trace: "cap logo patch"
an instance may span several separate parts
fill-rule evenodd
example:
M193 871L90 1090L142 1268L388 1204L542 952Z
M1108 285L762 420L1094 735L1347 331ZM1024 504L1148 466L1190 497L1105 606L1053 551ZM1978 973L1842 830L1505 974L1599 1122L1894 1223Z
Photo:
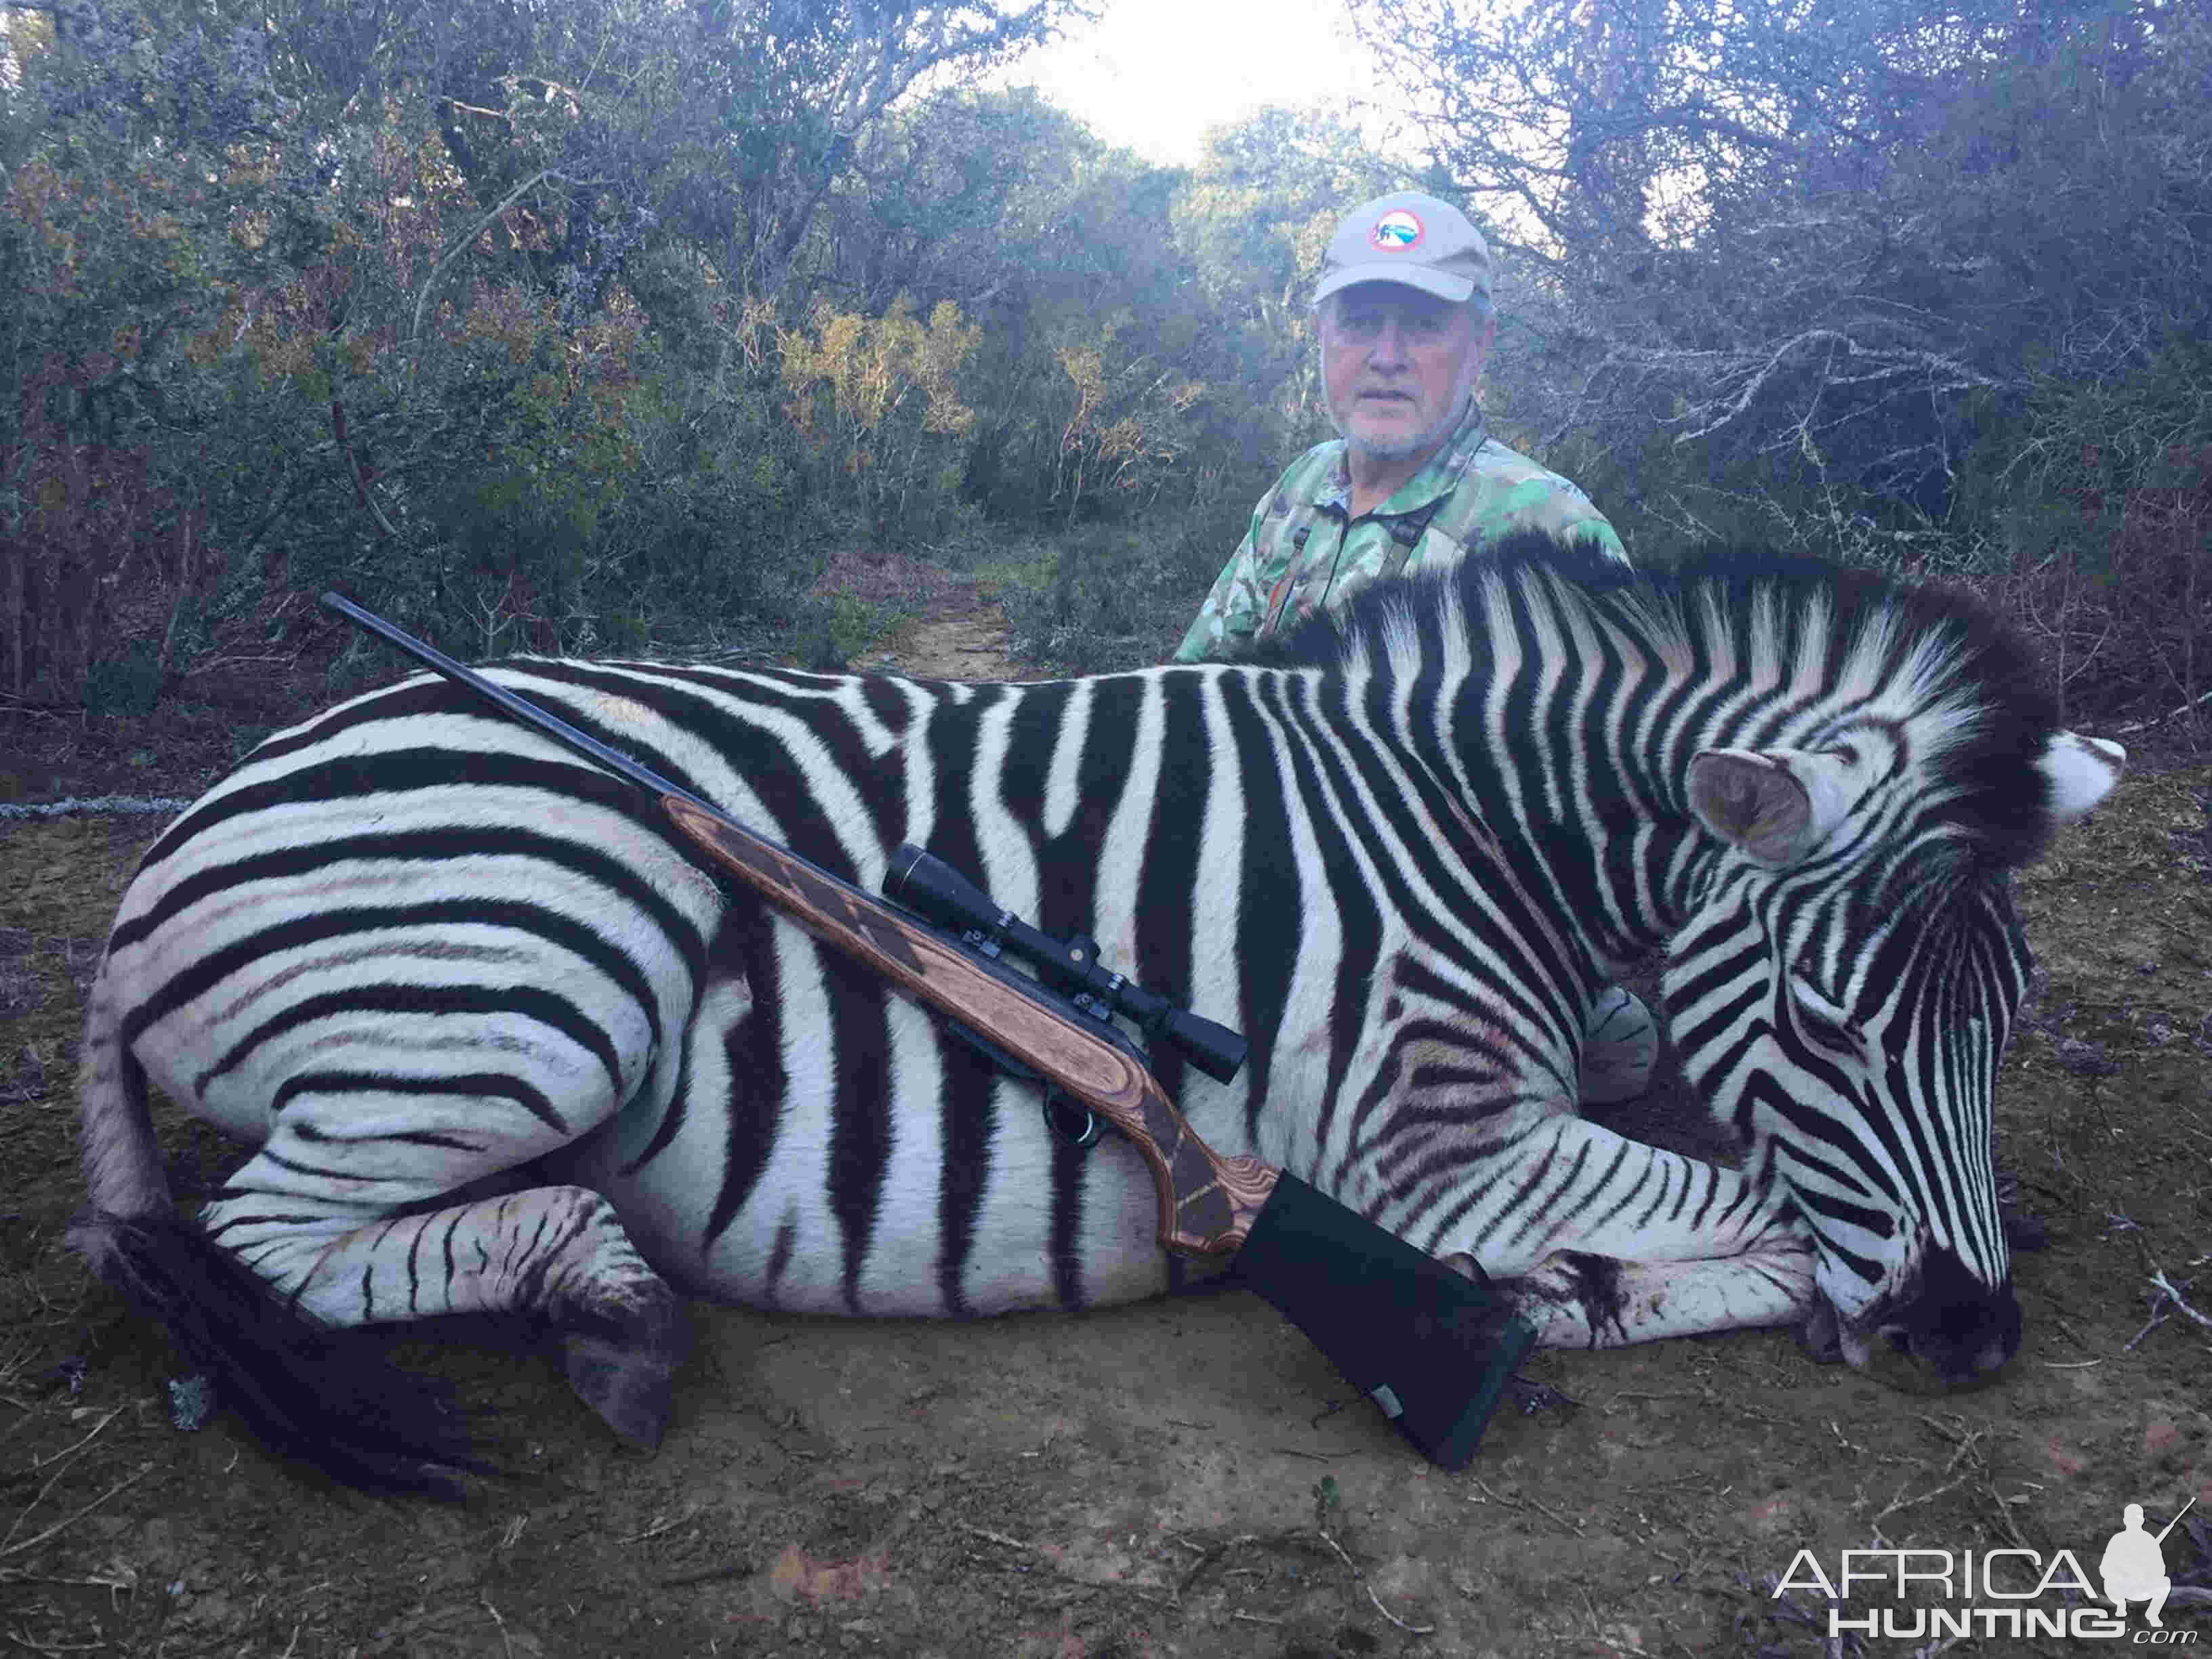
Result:
M1418 246L1423 239L1424 228L1419 217L1407 209L1396 209L1385 213L1376 222L1370 233L1370 243L1377 250L1394 252L1408 251Z

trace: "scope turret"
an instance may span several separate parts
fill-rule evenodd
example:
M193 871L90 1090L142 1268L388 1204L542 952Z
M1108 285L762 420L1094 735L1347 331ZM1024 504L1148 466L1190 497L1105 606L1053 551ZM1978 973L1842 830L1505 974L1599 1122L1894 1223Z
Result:
M1030 963L1041 978L1061 991L1086 994L1133 1020L1147 1035L1170 1042L1200 1071L1221 1082L1231 1081L1245 1060L1249 1046L1240 1033L1177 1006L1099 961L1096 942L1082 935L1056 940L1016 916L954 867L913 844L901 844L892 854L883 884L887 896L938 923L961 932L976 931Z

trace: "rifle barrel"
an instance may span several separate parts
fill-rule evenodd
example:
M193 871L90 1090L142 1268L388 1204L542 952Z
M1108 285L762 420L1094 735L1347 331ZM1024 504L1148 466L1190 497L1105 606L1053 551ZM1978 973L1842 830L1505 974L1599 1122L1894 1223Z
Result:
M495 684L472 669L331 591L320 595L320 602L410 657L461 685L511 716L556 739L582 757L661 796L673 796L702 810L720 817L720 809L640 763L573 726L538 703Z

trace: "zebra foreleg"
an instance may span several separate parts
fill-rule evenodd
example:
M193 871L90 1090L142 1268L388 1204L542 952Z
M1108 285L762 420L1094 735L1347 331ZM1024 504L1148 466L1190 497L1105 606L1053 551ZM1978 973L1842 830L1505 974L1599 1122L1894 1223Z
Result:
M1412 1213L1449 1214L1446 1224L1425 1236L1418 1224L1394 1229L1440 1256L1470 1255L1492 1277L1519 1278L1560 1252L1572 1252L1623 1261L1664 1263L1737 1256L1760 1247L1771 1234L1795 1228L1768 1184L1756 1176L1638 1142L1580 1117L1545 1111L1520 1132L1504 1134L1480 1158L1452 1163L1438 1158L1439 1187L1407 1186ZM1407 1162L1416 1147L1401 1152L1386 1146L1372 1166L1386 1179L1394 1157ZM1366 1210L1386 1226L1396 1219L1384 1206ZM1343 1188L1357 1200L1362 1190L1355 1181Z
M1796 1231L1778 1231L1741 1255L1689 1261L1632 1262L1568 1251L1549 1257L1532 1273L1501 1284L1539 1329L1539 1346L1549 1347L1615 1347L1671 1337L1805 1323L1820 1303L1814 1280L1814 1257L1809 1237Z
M441 1208L378 1212L301 1188L297 1172L263 1153L243 1168L201 1218L210 1234L271 1285L325 1324L342 1327L459 1314L519 1314L543 1321L563 1335L567 1375L578 1393L628 1442L657 1446L669 1421L673 1373L690 1347L683 1303L639 1255L608 1200L579 1186L548 1186Z

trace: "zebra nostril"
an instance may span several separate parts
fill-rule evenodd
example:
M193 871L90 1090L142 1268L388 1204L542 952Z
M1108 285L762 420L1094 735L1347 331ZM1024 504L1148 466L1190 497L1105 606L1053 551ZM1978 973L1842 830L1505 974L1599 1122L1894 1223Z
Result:
M1945 1385L1968 1384L2002 1369L2021 1346L2023 1323L2019 1304L2008 1286L1996 1293L1966 1301L1955 1301L1929 1310L1927 1316L1887 1331L1892 1343L1934 1371Z
M2000 1370L2019 1349L2024 1328L2021 1311L2008 1277L1994 1287L1978 1281L1953 1253L1939 1250L1929 1254L1894 1320L1882 1328L1883 1334L1936 1381L1948 1387L1970 1383Z

